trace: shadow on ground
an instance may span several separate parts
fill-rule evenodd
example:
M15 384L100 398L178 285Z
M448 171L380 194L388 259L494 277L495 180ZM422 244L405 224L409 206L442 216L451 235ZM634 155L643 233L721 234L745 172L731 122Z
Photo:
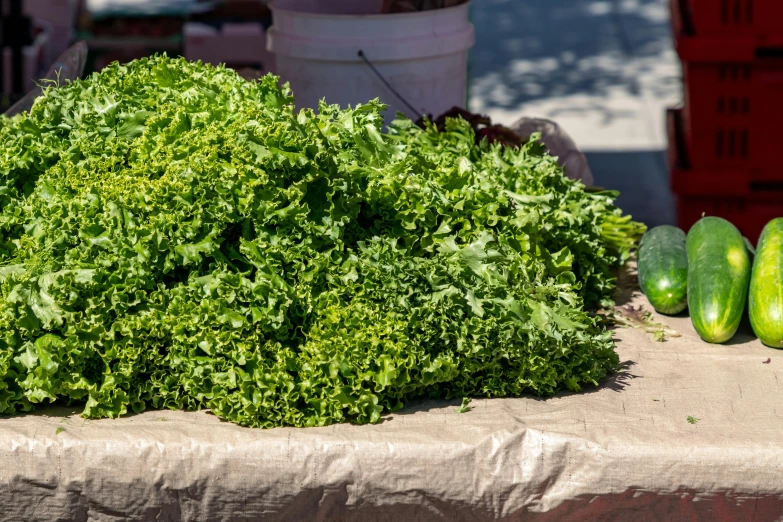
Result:
M504 397L506 399L520 399L541 402L555 401L568 397L589 394L609 390L616 392L621 392L632 385L633 381L642 377L632 371L637 363L628 359L620 363L616 371L612 373L600 382L598 386L585 385L580 393L563 390L552 396L545 397L528 394ZM385 413L381 419L380 423L393 421L395 417L427 412L434 410L455 411L461 406L461 399L416 399L411 401L402 409L392 413ZM486 397L474 397L479 400Z
M473 0L472 17L478 39L471 58L471 107L509 124L523 116L540 116L559 121L585 151L597 185L622 192L617 204L637 220L652 226L676 223L675 203L670 191L665 154L665 107L678 103L681 98L680 68L673 47L667 0Z
M632 215L635 220L643 222L650 227L666 224L676 224L675 200L671 192L666 161L665 151L601 151L585 153L594 176L596 185L619 191L620 195L617 201L618 206Z
M652 89L652 95L665 94L680 78L657 78L653 85L642 85L645 73L653 72L655 60L660 55L671 51L671 32L666 3L661 0L493 0L474 0L471 17L478 33L478 43L472 54L471 74L477 86L483 86L482 80L490 79L495 92L480 94L488 106L510 109L532 101L577 94L608 95L618 86L631 96L639 96L643 87ZM606 104L594 108L602 111L608 120L623 113L608 100ZM637 65L630 70L627 66L629 58L636 59Z

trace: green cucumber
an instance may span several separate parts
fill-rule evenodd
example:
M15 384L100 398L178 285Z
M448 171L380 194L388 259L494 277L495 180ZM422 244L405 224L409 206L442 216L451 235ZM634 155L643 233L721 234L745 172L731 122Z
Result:
M703 340L712 343L722 343L731 339L737 331L743 315L747 298L751 267L749 256L743 237L734 225L721 218L715 217L705 217L696 223L688 233L686 241L689 267L688 272L688 306L694 327Z
M647 232L642 239L638 253L638 270L640 286L650 303L658 313L672 315L681 312L687 305L687 286L688 262L686 244L686 234L679 228L673 226L665 225L656 227Z
M777 218L768 223L765 227L760 238L757 248L752 271L749 296L749 314L752 327L754 332L765 345L776 348L783 348L783 218Z

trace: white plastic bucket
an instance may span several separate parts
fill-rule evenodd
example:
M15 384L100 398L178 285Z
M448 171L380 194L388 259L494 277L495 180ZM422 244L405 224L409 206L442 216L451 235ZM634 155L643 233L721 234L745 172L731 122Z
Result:
M413 13L369 15L338 15L307 12L302 7L308 0L277 0L272 4L273 24L267 35L267 49L276 55L277 72L283 81L290 82L298 107L317 108L320 99L346 107L378 98L389 106L385 118L387 125L399 110L414 120L424 114L437 116L455 106L465 106L467 94L467 69L468 51L475 44L474 30L468 16L469 2L449 8ZM359 54L361 50L381 76L416 110L411 110L385 84Z

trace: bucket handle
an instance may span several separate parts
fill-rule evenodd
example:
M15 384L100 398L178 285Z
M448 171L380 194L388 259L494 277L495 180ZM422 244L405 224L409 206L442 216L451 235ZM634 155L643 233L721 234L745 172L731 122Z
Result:
M358 52L358 56L366 63L375 74L392 93L410 110L412 114L417 114L418 116L422 116L418 112L403 96L399 94L383 76L372 63L361 48Z

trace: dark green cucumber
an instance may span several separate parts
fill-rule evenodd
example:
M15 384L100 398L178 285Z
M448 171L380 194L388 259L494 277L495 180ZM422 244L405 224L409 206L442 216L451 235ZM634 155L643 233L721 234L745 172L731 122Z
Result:
M747 298L751 267L749 256L743 237L734 225L721 218L713 217L704 217L692 227L687 236L688 272L688 305L694 328L705 341L712 343L722 343L731 339L738 328L743 315Z
M641 240L638 256L638 270L640 286L655 310L663 314L676 314L684 310L687 305L687 286L688 262L686 244L686 234L679 228L673 226L665 225L656 227L648 231Z
M755 333L765 345L776 348L783 348L783 218L777 218L768 223L763 231L758 244L753 264L750 286L749 299L749 314L752 327Z

